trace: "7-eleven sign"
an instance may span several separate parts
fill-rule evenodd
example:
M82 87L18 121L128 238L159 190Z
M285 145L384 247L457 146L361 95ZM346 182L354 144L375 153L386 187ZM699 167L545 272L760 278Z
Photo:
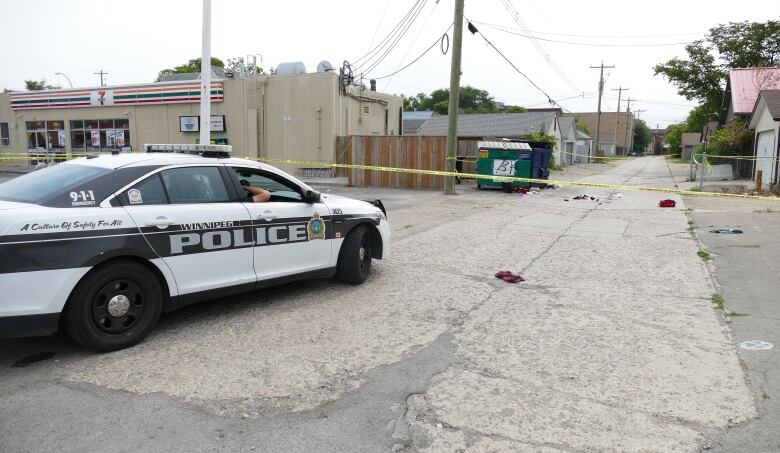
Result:
M92 106L107 106L114 105L113 94L113 90L101 90L90 91L90 101Z

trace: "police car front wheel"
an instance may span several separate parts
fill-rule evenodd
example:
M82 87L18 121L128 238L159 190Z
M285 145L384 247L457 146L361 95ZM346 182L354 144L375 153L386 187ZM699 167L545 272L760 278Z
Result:
M141 341L156 324L162 311L163 297L160 282L154 273L141 264L128 260L118 260L99 266L84 277L72 294L65 311L63 321L65 329L74 340L94 350L107 351L129 347Z
M371 267L371 262L373 255L371 245L371 236L366 226L361 225L350 231L343 243L340 250L337 266L337 278L347 283L358 284L363 283L369 275Z

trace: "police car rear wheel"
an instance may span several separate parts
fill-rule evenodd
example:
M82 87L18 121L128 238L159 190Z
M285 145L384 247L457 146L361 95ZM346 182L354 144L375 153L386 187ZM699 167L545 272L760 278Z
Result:
M131 346L141 341L156 324L161 314L163 297L160 283L154 273L142 265L132 261L115 261L99 267L88 274L79 284L73 292L64 316L65 327L71 337L78 342L92 349L103 351L115 350Z
M365 226L359 226L351 231L347 236L342 244L337 265L337 278L347 283L358 284L363 283L370 273L372 256L373 255L371 245L370 234Z

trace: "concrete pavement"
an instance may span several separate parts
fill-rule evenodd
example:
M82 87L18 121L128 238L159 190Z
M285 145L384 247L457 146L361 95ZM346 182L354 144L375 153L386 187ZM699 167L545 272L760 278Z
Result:
M62 336L0 342L0 451L392 451L695 451L709 447L725 428L755 419L758 411L738 359L729 325L720 322L709 301L716 288L705 263L696 255L698 243L689 233L682 199L675 209L658 209L659 194L566 188L522 196L462 189L456 198L428 192L394 191L388 203L394 238L392 258L377 264L369 282L356 288L329 281L306 282L189 307L166 317L154 334L138 347L99 356L87 353ZM675 180L663 158L641 158L608 165L592 165L561 176L606 183L673 185ZM54 352L54 358L21 368L12 366L18 359L38 352ZM520 272L528 281L514 286L492 277L497 270ZM582 192L599 200L572 200ZM329 188L353 196L359 190Z
M696 226L696 233L704 248L712 254L711 266L724 299L726 319L731 325L736 343L758 340L772 345L772 349L757 349L737 348L758 408L759 418L741 424L716 436L713 451L725 452L742 451L780 451L780 395L780 305L778 301L777 275L780 270L777 253L780 248L780 239L777 234L780 229L780 203L753 202L725 203L719 200L687 200L688 205L694 208L691 214ZM715 234L710 231L721 228L734 228L742 230L744 234L732 235Z

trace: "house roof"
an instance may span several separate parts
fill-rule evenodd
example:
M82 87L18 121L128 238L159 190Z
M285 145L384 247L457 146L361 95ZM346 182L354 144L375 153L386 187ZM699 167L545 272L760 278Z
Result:
M563 117L559 117L559 122L561 130L561 134L564 140L569 141L575 141L578 139L575 118L570 116L565 116Z
M576 133L578 141L579 140L592 140L592 137L587 134L586 133L581 131L578 129L576 129Z
M412 135L417 134L418 129L435 113L432 111L404 111L402 114L402 130L404 135Z
M517 137L532 132L544 132L546 127L556 120L556 114L548 112L525 112L523 113L479 114L468 114L458 115L457 135L463 137ZM436 115L427 120L418 131L418 135L427 135L440 136L447 135L448 125L448 115Z
M772 90L762 90L759 95L765 100L767 107L772 117L776 121L780 121L780 89L776 89Z
M701 133L697 132L695 133L683 133L681 140L681 146L685 147L686 146L697 146L701 144Z
M758 98L752 111L749 126L752 130L757 127L760 116L759 114L762 110L762 106L766 109L771 117L775 121L780 121L780 89L775 90L762 90Z
M746 115L752 112L760 91L770 89L780 89L780 67L761 67L757 68L738 68L729 70L729 82L731 94L731 103L734 114L741 114Z

